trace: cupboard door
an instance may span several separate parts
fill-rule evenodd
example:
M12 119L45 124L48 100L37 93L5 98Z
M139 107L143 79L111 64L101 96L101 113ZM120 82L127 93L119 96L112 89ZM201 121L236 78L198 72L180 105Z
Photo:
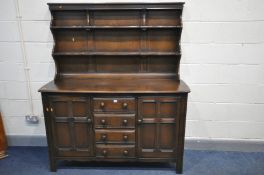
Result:
M143 97L139 98L138 105L138 153L139 157L150 158L175 158L175 154L176 150L175 149L177 136L176 134L179 106L178 102L177 97Z
M93 140L92 127L91 123L92 121L90 113L90 102L89 98L85 97L77 96L50 96L49 99L51 116L52 118L52 124L53 140L55 144L55 148L57 152L57 156L91 156L93 151L92 150L92 142Z

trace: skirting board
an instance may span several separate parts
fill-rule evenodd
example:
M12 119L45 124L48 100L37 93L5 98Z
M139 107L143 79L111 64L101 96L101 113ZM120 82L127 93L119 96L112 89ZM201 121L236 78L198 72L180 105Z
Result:
M204 150L225 151L231 151L250 152L264 152L264 140L254 140L244 139L240 140L230 139L211 139L186 138L185 143L185 149L196 150ZM47 146L46 137L47 136L29 136L13 135L9 135L7 136L8 140L8 145L11 146Z

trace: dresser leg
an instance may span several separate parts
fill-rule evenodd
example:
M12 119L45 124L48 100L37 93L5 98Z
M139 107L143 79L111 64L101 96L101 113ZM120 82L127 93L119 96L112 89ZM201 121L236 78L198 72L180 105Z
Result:
M179 156L176 161L176 174L182 174L183 170L183 156Z
M57 163L55 159L51 159L50 162L50 171L52 172L56 172L57 170Z
M176 164L176 174L182 174L182 164L178 162Z

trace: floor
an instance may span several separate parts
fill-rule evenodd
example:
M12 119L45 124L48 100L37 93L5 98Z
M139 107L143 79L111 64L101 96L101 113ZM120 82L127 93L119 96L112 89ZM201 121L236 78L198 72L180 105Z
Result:
M58 172L54 173L49 172L47 147L11 147L8 151L9 156L7 158L0 160L0 175L74 175L140 175L175 175L175 164L166 164L150 163L146 164L138 163L110 163L100 163L78 162L59 162ZM232 152L210 151L203 151L185 150L184 169L184 174L187 175L264 175L264 153L252 153Z

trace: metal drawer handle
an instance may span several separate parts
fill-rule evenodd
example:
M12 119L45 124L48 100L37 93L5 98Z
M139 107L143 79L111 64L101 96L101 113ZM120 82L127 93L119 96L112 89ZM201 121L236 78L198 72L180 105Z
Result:
M125 124L126 126L128 122L125 118L123 121L124 126Z
M102 134L101 137L101 138L104 142L105 140L106 142L107 136L106 134Z
M126 135L124 135L123 138L126 142L128 140L128 136Z
M142 123L142 119L138 119L138 123L141 124Z
M104 119L102 119L101 122L102 125L105 125L106 124L106 120Z
M105 107L105 103L103 102L100 103L101 108L104 108Z
M92 122L91 118L87 118L87 122L90 123Z
M102 153L105 157L107 154L107 150L103 150Z
M124 150L123 153L126 157L127 156L129 152L127 151L129 150Z
M123 107L125 110L128 106L128 104L127 103L123 103Z

